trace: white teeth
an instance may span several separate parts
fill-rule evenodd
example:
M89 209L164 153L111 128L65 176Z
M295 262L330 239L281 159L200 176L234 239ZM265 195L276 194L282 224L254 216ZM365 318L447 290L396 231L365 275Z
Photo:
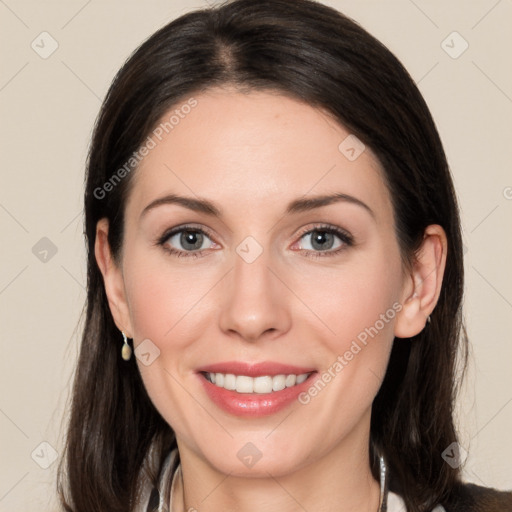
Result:
M268 393L272 392L272 387L273 381L272 377L268 376L261 376L253 379L254 384L253 385L253 391L256 393Z
M279 391L285 388L286 386L286 376L284 375L277 375L273 377L272 382L272 390L275 391Z
M300 374L302 375L298 375L296 379L296 384L300 384L306 380L308 375L306 374Z
M233 374L226 374L224 378L224 385L225 389L230 390L235 390L236 388L236 376Z
M290 387L296 384L296 375L291 374L286 376L285 383L286 387Z
M250 393L265 394L280 391L288 387L292 387L302 383L308 378L311 373L306 373L298 375L291 374L287 375L282 374L273 376L261 376L253 378L248 376L231 374L213 373L207 372L205 378L218 387L222 387L228 390L234 390L239 393Z
M253 384L254 379L250 377L246 376L237 376L236 379L236 391L239 393L252 393L254 385Z

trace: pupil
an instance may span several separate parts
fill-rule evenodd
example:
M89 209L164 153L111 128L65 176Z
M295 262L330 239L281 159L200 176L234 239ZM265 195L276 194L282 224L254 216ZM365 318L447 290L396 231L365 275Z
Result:
M326 250L332 247L333 238L333 234L323 231L314 231L312 238L312 246L317 249L322 250Z

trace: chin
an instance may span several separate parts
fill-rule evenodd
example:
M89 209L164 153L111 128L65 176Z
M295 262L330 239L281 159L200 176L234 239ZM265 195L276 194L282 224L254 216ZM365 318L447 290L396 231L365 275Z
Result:
M275 477L287 475L307 464L308 457L299 447L290 445L275 447L274 443L257 441L252 441L233 442L231 446L213 452L209 451L203 452L203 456L213 468L222 473L237 477L252 478L268 478L269 474Z

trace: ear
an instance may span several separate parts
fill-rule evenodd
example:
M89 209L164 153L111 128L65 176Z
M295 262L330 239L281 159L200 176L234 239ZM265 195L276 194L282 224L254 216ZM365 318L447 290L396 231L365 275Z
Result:
M427 319L437 304L441 289L446 262L447 250L447 239L444 229L438 225L429 225L425 230L423 243L416 253L411 274L406 278L402 291L402 308L396 316L394 331L395 337L408 338L418 334L425 326Z
M105 289L111 313L115 323L119 330L124 332L129 338L133 338L133 332L125 290L122 270L113 260L108 239L109 222L107 218L103 218L98 221L96 228L95 251L95 257L103 277Z

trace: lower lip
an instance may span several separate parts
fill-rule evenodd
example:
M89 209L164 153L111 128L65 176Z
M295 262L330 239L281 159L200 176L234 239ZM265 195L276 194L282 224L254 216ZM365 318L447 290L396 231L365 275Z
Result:
M198 375L207 394L214 403L225 411L236 416L251 417L259 417L273 414L284 409L296 400L299 394L307 389L311 384L316 372L308 377L303 383L275 392L262 394L254 393L240 393L216 386L210 382L200 373Z

